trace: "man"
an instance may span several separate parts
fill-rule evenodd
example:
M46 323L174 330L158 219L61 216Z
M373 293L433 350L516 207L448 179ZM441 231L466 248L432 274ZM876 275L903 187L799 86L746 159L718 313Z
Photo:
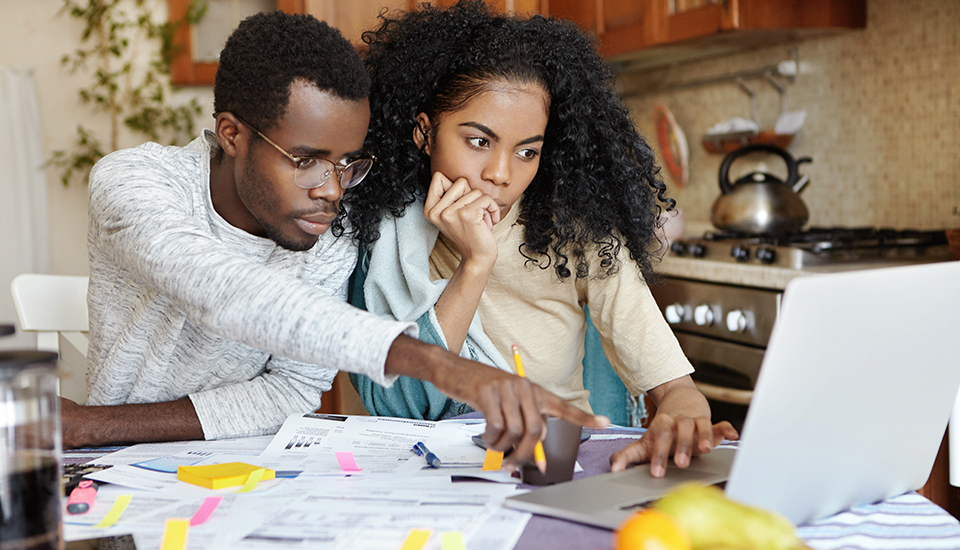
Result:
M91 172L89 250L91 256L89 382L90 398L86 408L65 400L61 403L65 447L169 440L212 439L274 433L288 414L315 410L338 369L365 374L386 385L400 374L431 381L442 391L486 413L488 443L501 450L517 444L517 460L530 455L543 427L542 413L562 416L585 426L605 425L605 419L580 412L532 383L416 341L416 325L379 318L342 303L357 253L351 238L328 231L337 214L344 187L359 182L373 161L362 148L369 120L369 78L356 52L337 32L312 17L277 13L255 15L241 23L222 51L215 87L215 132L205 134L183 149L150 144L108 155Z

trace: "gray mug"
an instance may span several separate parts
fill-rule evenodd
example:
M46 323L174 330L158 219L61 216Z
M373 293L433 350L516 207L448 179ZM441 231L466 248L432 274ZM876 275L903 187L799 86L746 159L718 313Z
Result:
M546 420L547 432L546 438L542 441L547 463L546 473L541 473L533 462L525 463L521 469L521 481L526 484L542 486L571 480L580 445L582 427L560 418L548 416Z

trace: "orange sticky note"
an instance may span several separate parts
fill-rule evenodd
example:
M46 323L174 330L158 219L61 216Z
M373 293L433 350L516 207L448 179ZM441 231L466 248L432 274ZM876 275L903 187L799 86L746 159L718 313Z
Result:
M496 471L501 469L504 455L503 451L498 451L487 449L484 462L482 469L484 471Z
M408 534L400 550L421 550L426 544L432 534L432 530L426 529L411 529Z

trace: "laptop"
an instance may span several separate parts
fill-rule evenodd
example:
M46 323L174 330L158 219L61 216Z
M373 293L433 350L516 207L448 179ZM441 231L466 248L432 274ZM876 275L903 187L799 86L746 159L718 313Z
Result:
M956 344L960 326L960 262L947 262L802 277L789 282L782 299L781 311L768 344L737 450L720 448L693 460L687 471L670 465L664 479L651 478L648 465L541 488L506 500L507 507L613 529L637 507L664 494L681 481L694 481L713 484L726 480L725 491L734 500L776 511L796 525L822 518L858 505L873 502L920 488L928 479L960 387L960 349Z

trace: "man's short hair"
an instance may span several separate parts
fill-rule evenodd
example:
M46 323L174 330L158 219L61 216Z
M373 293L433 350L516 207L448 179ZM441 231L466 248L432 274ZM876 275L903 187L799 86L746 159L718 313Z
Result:
M233 112L262 131L273 127L284 114L288 103L291 83L298 79L312 83L322 90L346 100L362 100L369 96L370 78L357 52L339 31L309 15L289 14L280 11L259 13L243 20L227 41L221 53L214 88L214 113Z

